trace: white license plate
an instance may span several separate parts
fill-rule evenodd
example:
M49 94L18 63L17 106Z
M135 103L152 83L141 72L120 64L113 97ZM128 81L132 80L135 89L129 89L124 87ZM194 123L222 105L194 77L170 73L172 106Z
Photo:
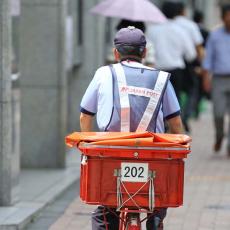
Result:
M122 163L121 164L121 179L122 181L131 182L147 182L148 178L148 163L134 163L124 162Z

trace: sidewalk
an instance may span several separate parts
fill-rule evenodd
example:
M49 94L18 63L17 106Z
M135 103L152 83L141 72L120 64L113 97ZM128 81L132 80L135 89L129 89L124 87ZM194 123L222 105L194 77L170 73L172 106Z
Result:
M192 152L186 161L185 185L184 198L184 206L176 209L169 209L165 224L165 230L230 230L230 159L228 159L225 152L226 149L224 144L222 151L218 154L214 154L212 150L214 133L212 123L211 111L208 111L203 115L199 121L193 121L192 124L193 137ZM77 196L75 201L67 208L65 212L48 230L73 230L77 229L86 230L91 230L90 213L95 207L83 204Z
M20 180L19 203L17 203L11 207L0 207L0 230L19 230L24 229L27 224L32 221L35 216L45 207L52 202L78 179L79 179L80 163L80 155L76 154L76 150L74 151L67 151L67 165L66 169L28 170L21 170Z

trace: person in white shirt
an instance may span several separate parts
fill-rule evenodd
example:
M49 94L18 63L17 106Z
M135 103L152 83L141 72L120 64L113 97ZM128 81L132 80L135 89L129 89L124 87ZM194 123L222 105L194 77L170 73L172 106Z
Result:
M196 56L198 61L202 62L204 55L204 51L203 42L204 40L197 24L191 20L186 16L186 11L185 6L183 2L176 2L175 5L175 11L176 17L174 18L174 22L184 30L191 40L196 50ZM188 133L190 130L189 126L188 121L192 114L195 111L197 88L198 87L196 83L197 81L197 77L198 77L195 72L195 63L193 62L189 62L189 60L186 64L185 74L186 79L187 80L183 82L183 91L187 94L187 98L186 103L183 110L183 115L182 115L185 128L185 129Z
M149 26L148 30L147 35L153 44L155 49L155 66L157 69L161 69L171 73L172 74L171 81L175 90L177 96L180 101L180 94L182 90L182 85L184 74L185 64L184 57L188 62L193 61L196 57L196 51L194 46L191 40L188 35L181 27L176 24L174 20L175 15L174 2L165 2L162 7L162 11L168 19L168 21L164 23L157 25L153 25Z
M201 60L203 59L204 53L203 44L204 40L201 33L199 28L197 24L191 20L186 16L186 12L184 3L180 2L178 2L173 4L176 4L176 9L175 13L176 15L174 19L175 23L185 30L184 31L188 34L197 50L197 57Z

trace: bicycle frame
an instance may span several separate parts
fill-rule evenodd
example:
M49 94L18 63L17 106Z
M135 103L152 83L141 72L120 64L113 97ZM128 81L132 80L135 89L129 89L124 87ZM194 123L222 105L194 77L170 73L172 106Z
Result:
M132 210L126 209L123 211L121 211L120 215L120 219L119 230L141 230L141 226L140 213L136 210Z
M145 184L149 183L149 202L150 206L149 207L151 211L147 211L146 209L141 209L141 207L137 204L133 198L138 193L141 188L134 194L130 195L128 191L126 190L125 186L121 180L121 173L119 169L115 169L114 172L114 176L118 177L117 178L117 197L118 205L117 210L120 211L120 217L119 230L141 230L141 223L147 219L147 217L142 220L140 218L140 213L151 213L152 210L153 212L154 206L154 188L153 181L155 177L156 176L154 171L149 171L149 176L148 174L149 179L147 183ZM125 208L125 203L129 200L132 200L136 206L137 209L130 209L126 207ZM121 189L122 185L126 192L129 196L128 200L123 201L121 191Z

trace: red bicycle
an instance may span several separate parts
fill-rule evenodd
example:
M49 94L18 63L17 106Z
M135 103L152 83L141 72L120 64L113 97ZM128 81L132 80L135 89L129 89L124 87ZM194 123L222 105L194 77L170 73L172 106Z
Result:
M140 213L153 213L155 208L178 207L183 204L184 161L190 151L189 143L190 139L187 135L157 134L146 132L142 133L74 133L66 138L67 145L76 146L82 153L80 190L80 196L83 201L88 204L101 205L111 208L116 208L120 213L120 223L119 230L141 230L141 223L149 217L140 220Z

